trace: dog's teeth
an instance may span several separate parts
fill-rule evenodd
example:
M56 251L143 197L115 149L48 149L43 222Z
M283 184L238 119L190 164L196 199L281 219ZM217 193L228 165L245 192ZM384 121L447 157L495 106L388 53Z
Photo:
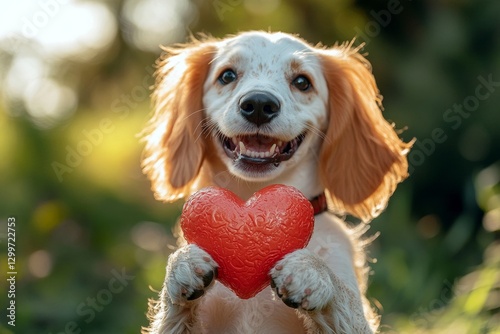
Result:
M274 153L277 146L276 144L273 144L269 151L269 155L272 155Z
M279 141L277 146L280 147L284 144L283 143L281 140Z
M234 144L235 145L237 146L238 144L238 142L236 138L234 137L233 136L232 141Z
M240 154L247 154L247 150L243 142L240 141L239 144L240 150Z

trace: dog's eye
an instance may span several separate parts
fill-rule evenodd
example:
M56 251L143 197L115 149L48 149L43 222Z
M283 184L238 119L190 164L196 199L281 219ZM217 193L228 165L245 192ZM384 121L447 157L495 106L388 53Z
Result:
M227 69L220 75L218 79L221 84L226 85L236 80L237 79L237 75L233 70L229 69Z
M301 75L297 76L292 82L293 87L294 86L301 91L306 91L311 87L311 83L310 82L305 76Z

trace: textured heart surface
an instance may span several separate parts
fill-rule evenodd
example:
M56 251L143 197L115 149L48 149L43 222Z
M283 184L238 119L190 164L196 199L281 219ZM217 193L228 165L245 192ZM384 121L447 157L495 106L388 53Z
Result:
M273 185L260 190L245 202L229 190L215 187L204 188L191 196L184 205L181 217L181 227L188 242L197 245L209 253L219 266L218 280L236 293L239 298L246 299L253 297L270 283L269 270L288 253L306 247L312 234L314 225L314 213L312 205L297 188L281 185Z

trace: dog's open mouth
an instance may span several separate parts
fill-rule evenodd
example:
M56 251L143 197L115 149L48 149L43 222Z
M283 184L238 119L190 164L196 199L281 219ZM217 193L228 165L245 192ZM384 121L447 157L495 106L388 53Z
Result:
M305 138L305 134L302 134L287 142L271 137L258 134L253 135L247 135L230 138L226 137L222 137L222 144L226 154L230 158L234 160L240 160L244 162L258 165L267 164L273 164L277 166L282 162L290 159L298 149Z

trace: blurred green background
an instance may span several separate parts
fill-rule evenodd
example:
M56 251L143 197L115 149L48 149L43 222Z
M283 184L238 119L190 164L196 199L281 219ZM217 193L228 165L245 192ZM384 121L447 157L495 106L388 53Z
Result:
M312 43L331 44L358 36L357 43L363 42L384 99L385 117L398 125L405 140L418 139L409 157L411 176L396 191L386 212L374 221L368 235L382 232L369 249L374 273L368 295L381 309L384 333L500 333L500 243L500 2L496 0L371 0L130 0L84 1L56 0L22 1L0 0L0 210L1 294L0 333L138 333L146 324L147 299L155 296L163 281L165 261L175 242L170 232L183 204L166 205L155 201L140 168L141 145L138 136L150 112L149 89L154 60L160 55L159 45L185 41L188 34L203 31L217 36L252 29L297 33ZM7 218L16 219L16 327L7 325Z

